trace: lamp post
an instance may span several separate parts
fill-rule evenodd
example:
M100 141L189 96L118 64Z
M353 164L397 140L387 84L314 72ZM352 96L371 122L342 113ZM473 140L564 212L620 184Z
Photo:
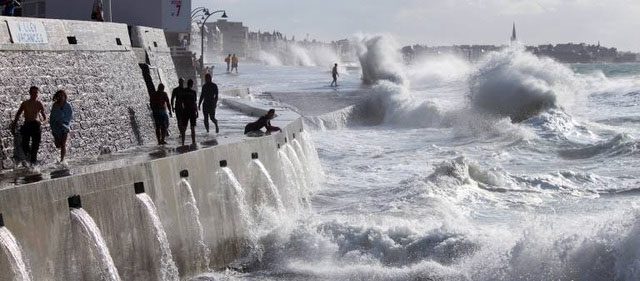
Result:
M204 12L202 24L201 22L201 49L200 64L201 72L204 68L204 30L205 24L209 18L213 15L217 13L223 13L221 17L222 18L226 18L228 17L225 10L218 10L213 12L209 12L209 10L203 7L202 11Z

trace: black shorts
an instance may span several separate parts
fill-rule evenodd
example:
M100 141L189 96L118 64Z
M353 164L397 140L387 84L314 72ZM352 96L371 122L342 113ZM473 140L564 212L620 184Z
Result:
M181 127L186 128L186 126L190 124L191 127L195 127L196 125L197 116L196 113L185 113L183 114L177 115L177 117L178 125Z
M210 115L211 115L215 116L216 112L216 107L214 106L207 105L206 107L204 104L202 108L203 114Z

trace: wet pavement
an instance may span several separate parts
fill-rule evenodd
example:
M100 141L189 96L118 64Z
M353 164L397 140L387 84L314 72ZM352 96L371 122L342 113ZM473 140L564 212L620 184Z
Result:
M232 109L220 103L216 113L221 133L216 134L214 125L210 122L210 133L206 132L201 113L198 119L196 129L196 146L189 145L191 141L189 128L185 140L185 146L180 146L180 140L175 118L171 118L169 129L170 135L166 140L168 144L164 145L156 145L155 138L152 143L124 150L89 158L70 158L65 166L55 163L49 163L41 164L34 170L21 167L0 172L0 190L20 185L52 179L113 169L146 162L151 160L173 156L223 144L239 142L247 138L243 134L244 127L247 123L255 121L256 117L249 116L241 112ZM249 102L251 106L265 109L275 108L278 113L278 117L272 121L273 125L282 127L300 116L295 113L287 110L285 106L266 100L255 99ZM73 153L72 148L69 153Z

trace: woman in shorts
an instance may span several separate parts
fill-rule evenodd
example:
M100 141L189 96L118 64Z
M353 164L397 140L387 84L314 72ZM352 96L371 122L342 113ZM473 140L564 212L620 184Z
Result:
M54 102L52 106L49 120L55 146L61 150L60 155L60 163L65 163L64 160L66 153L66 146L70 129L70 125L73 118L73 110L71 106L67 101L67 93L63 90L58 90L53 97Z

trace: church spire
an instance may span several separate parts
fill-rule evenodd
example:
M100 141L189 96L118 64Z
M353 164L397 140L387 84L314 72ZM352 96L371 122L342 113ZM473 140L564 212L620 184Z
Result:
M513 43L513 42L517 41L516 28L515 23L514 21L513 26L511 38L511 42Z

